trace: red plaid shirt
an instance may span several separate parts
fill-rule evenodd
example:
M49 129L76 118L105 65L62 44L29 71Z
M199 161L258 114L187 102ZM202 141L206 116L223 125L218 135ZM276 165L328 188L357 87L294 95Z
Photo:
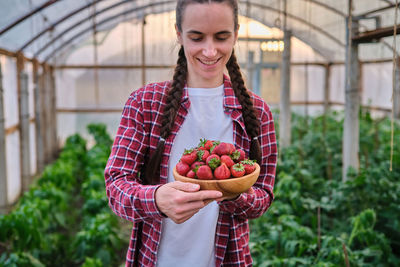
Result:
M162 184L167 183L168 165L172 144L177 133L184 121L190 105L187 89L185 87L180 107L172 131L166 142L160 169L160 185L142 185L138 175L144 162L155 149L159 140L162 110L166 104L166 96L172 82L164 82L150 84L132 93L125 105L119 127L105 171L106 188L110 206L117 215L134 223L125 266L155 266L161 234L161 228L163 216L158 209L155 202L155 191ZM273 119L268 106L259 96L250 93L261 124L261 129L259 139L262 151L261 173L254 187L254 194L243 193L236 200L219 202L220 209L215 238L216 266L246 266L253 265L248 245L249 237L248 219L260 217L269 207L273 199L273 193L277 156L277 149ZM233 121L233 131L235 146L243 149L248 154L251 141L246 133L241 110L241 106L235 96L229 78L224 76L224 107L225 113L230 115ZM138 234L141 241L138 254L136 254ZM138 233L138 223L143 223L142 231Z

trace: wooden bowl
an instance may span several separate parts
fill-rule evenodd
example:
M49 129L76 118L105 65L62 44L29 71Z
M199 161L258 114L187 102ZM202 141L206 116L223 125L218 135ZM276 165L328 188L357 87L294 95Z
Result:
M230 178L223 180L215 180L217 179L209 180L204 180L189 178L181 175L176 172L176 168L173 169L173 173L175 180L183 182L188 182L192 183L199 184L201 190L216 190L222 192L223 196L232 197L236 195L247 191L257 180L259 176L260 171L260 167L256 162L256 169L250 174L237 178Z

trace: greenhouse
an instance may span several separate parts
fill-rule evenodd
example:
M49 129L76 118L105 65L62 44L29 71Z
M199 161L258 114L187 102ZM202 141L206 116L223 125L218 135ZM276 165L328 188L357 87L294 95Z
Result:
M267 103L272 113L276 132L277 158L273 202L267 212L249 220L249 248L254 266L400 266L400 81L399 0L238 0L238 33L234 48L246 88ZM124 266L131 236L132 223L117 216L110 207L104 183L104 172L125 111L124 107L132 94L147 84L172 80L180 52L176 24L176 1L122 0L0 0L0 266ZM230 70L224 69L225 78Z

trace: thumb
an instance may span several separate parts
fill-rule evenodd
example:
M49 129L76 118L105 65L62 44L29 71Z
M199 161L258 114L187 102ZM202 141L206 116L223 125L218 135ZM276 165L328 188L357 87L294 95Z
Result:
M195 192L200 190L200 185L192 183L183 182L179 181L175 181L175 182L170 183L170 186L178 190L184 191L187 192Z

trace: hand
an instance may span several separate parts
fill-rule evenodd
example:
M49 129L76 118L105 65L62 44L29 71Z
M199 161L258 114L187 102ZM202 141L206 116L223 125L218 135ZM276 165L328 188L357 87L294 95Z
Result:
M155 196L156 204L160 211L166 215L176 223L179 224L184 222L190 218L209 203L218 198L222 197L222 193L214 190L200 190L200 186L196 184L180 182L181 181L175 181L161 186L156 190Z
M227 196L216 199L216 201L220 202L226 200L233 200L239 197L240 195L241 194L237 194L235 195ZM254 194L254 190L251 186L245 193L250 194Z

